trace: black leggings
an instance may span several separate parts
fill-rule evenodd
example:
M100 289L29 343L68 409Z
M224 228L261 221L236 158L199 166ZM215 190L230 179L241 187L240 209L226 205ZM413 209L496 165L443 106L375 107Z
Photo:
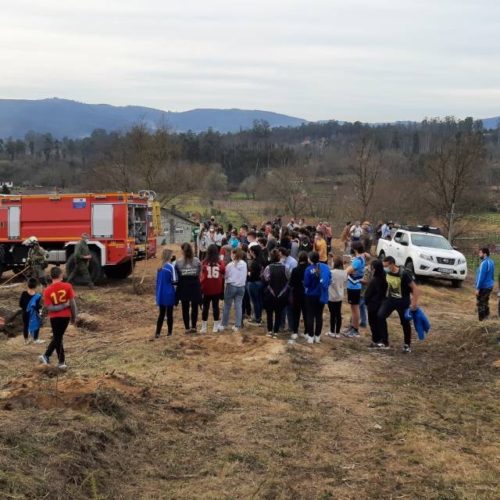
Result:
M159 336L164 323L165 314L167 317L167 321L168 335L171 335L173 330L173 306L159 306L159 314L157 322L156 335Z
M303 333L307 333L306 316L306 309L304 296L300 299L294 298L292 307L293 329L293 333L298 333L300 324L301 313L304 321L304 326L305 332Z
M342 301L338 301L334 302L328 301L328 307L330 314L330 333L340 333L341 328L342 324L342 316L341 312L342 306Z
M207 322L209 314L210 304L212 304L213 315L214 317L214 321L219 321L220 317L220 311L219 304L220 294L216 295L207 295L203 296L202 320Z
M189 301L182 301L182 314L184 325L186 330L190 330L190 318L191 320L192 329L196 328L198 316L198 311L199 305L197 302ZM191 307L191 316L190 313L190 305Z
M371 332L372 340L373 343L383 343L388 346L388 339L382 337L378 319L378 312L381 304L376 304L374 305L369 305L367 308L368 316L368 320Z
M311 336L315 336L320 337L323 325L323 313L324 305L320 301L320 296L305 296L306 304L306 311L307 333Z
M65 356L63 344L63 336L70 322L70 318L64 317L58 317L50 319L53 335L45 353L48 360L54 351L56 351L58 356L59 363L63 364L65 360Z

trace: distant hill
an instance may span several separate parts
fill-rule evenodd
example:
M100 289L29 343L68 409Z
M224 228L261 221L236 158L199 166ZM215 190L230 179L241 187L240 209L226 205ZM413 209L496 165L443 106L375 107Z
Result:
M266 111L233 109L196 109L184 112L174 112L136 106L126 106L122 107L103 104L87 104L64 99L53 98L40 100L16 100L0 99L0 137L23 138L28 131L52 134L56 137L86 137L95 129L100 128L110 131L124 130L138 123L144 123L153 128L164 124L179 132L191 130L195 132L204 131L211 127L218 132L234 132L252 127L254 120L266 120L272 127L283 126L299 126L307 121L303 119Z

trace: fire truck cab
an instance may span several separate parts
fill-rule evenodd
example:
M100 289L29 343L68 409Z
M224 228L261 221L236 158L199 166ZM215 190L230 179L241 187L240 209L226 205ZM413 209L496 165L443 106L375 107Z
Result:
M67 273L71 272L75 264L74 250L83 233L89 234L90 238L88 242L92 255L90 270L93 279L98 281L104 273L108 278L123 279L131 274L134 261L154 257L156 253L156 233L153 221L153 200L149 192L139 194L127 193L97 193L30 195L10 195L0 196L0 275L5 271L11 269L15 271L25 268L29 249L22 242L32 236L36 236L43 248L49 252L49 264L66 264Z

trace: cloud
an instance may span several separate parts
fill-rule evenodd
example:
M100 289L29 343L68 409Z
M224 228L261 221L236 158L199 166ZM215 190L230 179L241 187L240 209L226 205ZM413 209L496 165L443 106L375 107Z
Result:
M500 87L500 63L496 41L500 32L500 3L492 0L433 1L427 0L255 0L251 2L234 0L136 1L129 0L43 1L17 0L3 3L0 25L0 98L37 98L55 95L85 101L144 105L174 110L202 107L234 107L267 109L312 119L334 118L351 120L384 121L399 119L420 119L427 115L488 116L500 113L500 97L495 89Z

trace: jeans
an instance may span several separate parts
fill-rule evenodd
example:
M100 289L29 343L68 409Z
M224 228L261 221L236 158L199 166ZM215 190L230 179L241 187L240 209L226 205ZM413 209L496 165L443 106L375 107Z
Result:
M53 335L51 342L49 344L45 353L46 358L49 359L53 352L56 351L58 356L58 360L60 364L63 364L65 360L65 356L63 344L63 336L70 322L70 318L66 317L58 317L50 319Z
M481 322L483 320L490 316L489 300L492 290L493 289L480 289L477 298L477 305L478 317ZM500 304L499 307L500 309Z
M234 301L235 307L235 326L240 329L242 325L242 304L245 293L245 286L238 287L227 283L224 296L224 306L222 322L222 326L228 326L230 310Z
M305 296L306 304L306 316L307 332L309 336L315 336L319 337L321 334L323 323L323 313L324 305L320 301L320 296Z
M360 308L360 326L366 327L367 325L367 311L366 306L365 299L362 295L361 297L359 306Z
M405 311L410 307L410 299L400 298L401 299L393 298L386 298L378 311L377 317L379 340L387 346L389 345L387 323L387 319L394 311L398 312L403 330L405 344L410 345L411 343L411 324L405 317Z
M253 305L254 314L254 318L256 322L260 323L262 319L263 301L263 285L261 281L254 282L247 282L247 290Z
M284 302L278 299L274 299L266 305L267 323L267 332L274 332L276 335L279 331L281 322L286 305ZM274 320L272 319L274 315Z

